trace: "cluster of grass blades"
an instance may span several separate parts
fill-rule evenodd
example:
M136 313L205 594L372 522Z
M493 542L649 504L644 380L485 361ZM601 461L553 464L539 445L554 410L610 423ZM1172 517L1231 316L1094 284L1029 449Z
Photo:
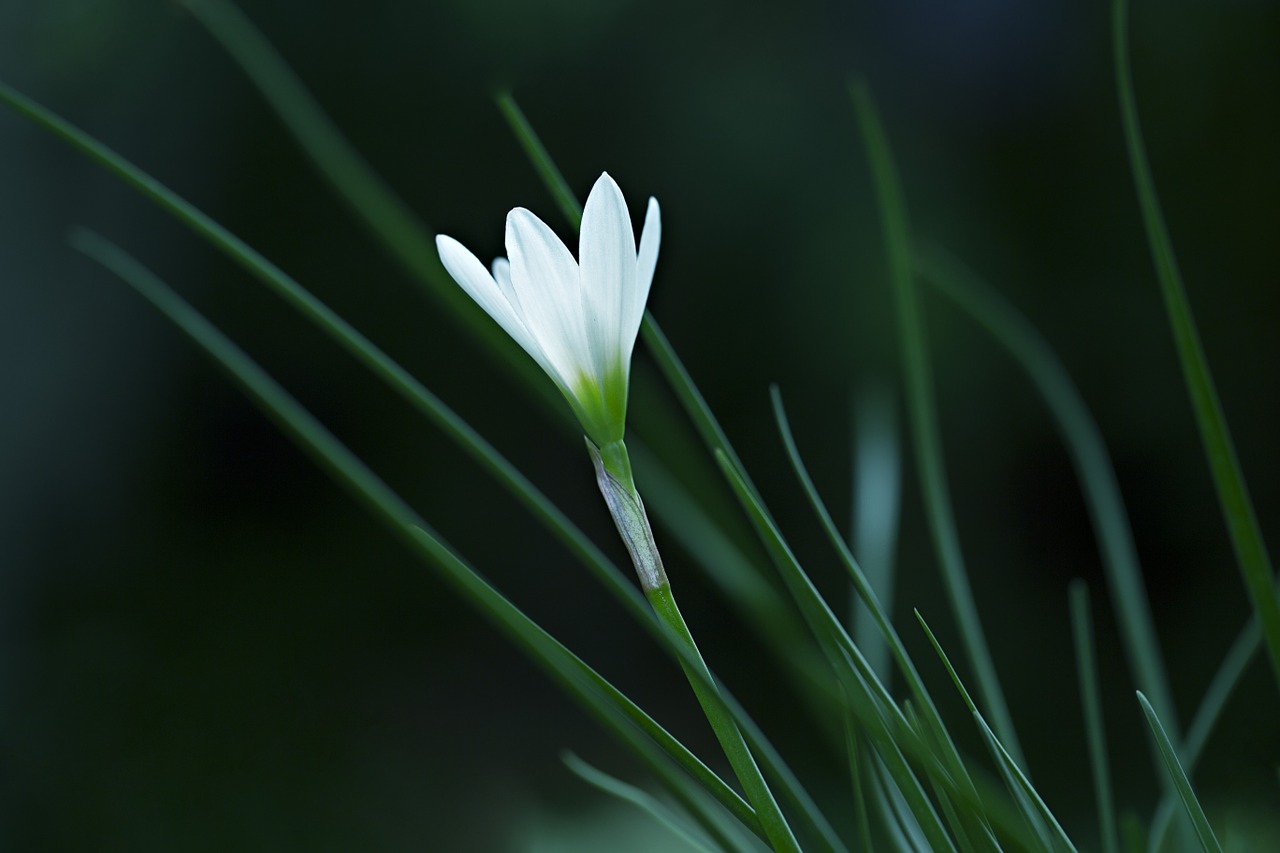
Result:
M1206 850L1221 849L1189 778L1224 705L1257 649L1265 645L1280 676L1280 618L1271 569L1186 301L1141 144L1127 63L1124 0L1116 0L1114 25L1121 112L1149 240L1225 516L1255 608L1185 731L1180 727L1118 486L1098 429L1056 357L1030 324L958 260L914 240L888 140L867 85L857 81L851 90L879 203L898 315L910 433L930 526L975 695L920 618L939 658L919 664L911 658L891 618L892 542L868 543L875 530L894 529L899 467L860 487L859 507L871 506L878 492L889 499L891 519L860 527L859 547L876 554L874 573L864 572L810 476L777 387L770 391L782 448L847 578L859 613L851 627L819 592L668 338L648 314L640 332L684 416L691 422L777 575L768 576L760 556L701 509L666 468L660 446L637 441L636 466L658 516L747 623L777 652L798 702L849 769L840 821L828 814L732 693L694 660L617 566L523 474L414 376L280 269L181 197L82 131L0 83L0 101L106 168L270 288L463 449L545 526L673 660L686 667L738 729L761 778L737 790L640 707L501 594L377 476L232 341L123 249L84 229L73 232L72 245L131 285L218 363L294 441L578 702L642 764L665 795L665 800L568 755L568 769L596 787L644 811L670 828L674 842L695 850L1076 850L1072 838L1034 787L968 580L950 498L921 306L925 283L969 314L1025 370L1063 435L1091 515L1138 700L1151 729L1152 759L1168 788L1145 833L1150 850L1192 840ZM184 0L186 4L259 89L327 183L390 254L531 388L531 398L561 412L560 401L522 355L456 289L437 263L431 233L353 149L262 35L226 0ZM1086 590L1077 584L1071 594L1079 682L1103 850L1121 850ZM570 225L578 226L582 208L511 94L501 94L496 103ZM947 674L970 712L968 720L947 722L940 713L920 668ZM954 737L961 724L972 726L990 754L984 762L962 753ZM895 445L891 427L861 432L859 442Z

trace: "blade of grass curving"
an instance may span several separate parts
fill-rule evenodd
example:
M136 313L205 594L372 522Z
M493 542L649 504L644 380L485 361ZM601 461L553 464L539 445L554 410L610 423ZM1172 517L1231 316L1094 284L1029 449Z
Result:
M1071 583L1069 596L1077 663L1077 669L1099 820L1101 841L1103 853L1119 853L1119 841L1114 806L1110 771L1107 759L1106 741L1096 662L1096 650L1090 612L1087 583L1078 579Z
M1212 853L1221 853L1221 847L1195 794L1188 778L1179 761L1174 748L1150 703L1139 690L1136 695L1162 753L1168 772L1189 815L1195 828L1203 849Z
M202 347L301 448L432 565L465 598L538 663L603 724L616 734L660 779L671 776L663 757L671 759L700 783L724 807L753 832L762 832L750 806L647 714L494 589L432 532L422 519L251 359L181 298L128 254L97 235L80 229L71 236L73 245L128 283Z
M227 0L179 0L247 75L317 170L384 248L473 334L485 343L484 351L497 355L522 380L520 385L555 403L552 411L561 412L556 393L541 380L540 371L454 282L441 265L430 230L346 139L291 68L243 12Z
M1021 764L1025 762L981 622L963 558L943 460L943 451L933 392L927 337L910 262L910 231L907 212L890 145L869 88L863 79L851 83L852 98L861 129L881 215L898 317L909 412L921 484L932 533L946 587L968 659L977 680L977 686L1001 740Z
M954 768L963 776L963 766L931 697L870 581L840 535L824 502L819 494L799 451L783 403L780 390L775 384L770 389L772 406L779 432L793 469L820 523L846 571L855 590L866 607L877 631L893 657L910 692L924 712L928 728L955 760Z
M588 784L622 801L630 804L647 814L688 847L700 853L712 853L712 849L702 840L664 803L646 791L623 781L594 767L570 751L561 754L561 759L568 769ZM721 849L731 850L738 849L727 836L716 840Z
M799 564L765 508L724 453L716 453L718 461L795 601L845 685L849 708L863 724L932 843L953 847L935 810L901 754L906 752L931 775L943 779L953 797L971 809L979 821L986 822L1025 845L1025 831L1014 814L975 790L971 784L958 783L947 766L914 732L897 706Z
M1163 719L1169 720L1176 737L1176 713L1124 502L1101 432L1061 361L1033 325L992 288L952 256L936 246L928 246L915 253L916 268L924 278L984 327L1009 353L1030 378L1053 417L1083 490L1095 534L1100 546L1106 578L1117 613L1129 665L1138 685L1152 697Z
M913 853L930 853L931 849L929 842L894 782L892 774L878 756L874 754L870 757L873 762L874 793L882 820L882 825L896 849Z
M877 596L885 613L893 611L895 562L901 502L902 460L897 421L891 396L887 388L874 385L857 393L853 408L855 428L853 445L854 477L852 525L849 540L850 552L857 551L869 586ZM850 614L854 640L887 686L891 684L890 649L880 628L855 586L855 596Z
M858 747L859 735L854 727L852 718L845 714L846 755L848 760L852 795L854 807L854 818L858 833L859 849L867 851L872 850L870 815L861 766L871 755Z
M1250 619L1232 644L1205 692L1189 727L1183 746L1179 753L1181 762L1188 772L1193 772L1205 745L1228 700L1262 643L1261 632L1255 619ZM1152 823L1152 851L1161 850L1177 807L1176 791L1169 791L1163 796Z
M935 849L952 849L951 840L918 781L907 766L893 741L891 732L903 733L910 731L907 722L848 635L839 619L834 615L796 559L758 497L724 452L716 451L716 458L757 531L765 548L778 570L803 616L846 687L851 708L869 728L898 785ZM892 722L886 721L882 715L893 713Z
M1050 810L981 714L946 653L918 609L915 614L925 633L971 713L990 749L998 767L1016 801L1021 807L1023 814L1046 849L1056 851L1075 851L1075 847Z
M955 842L961 853L977 853L974 844L969 835L970 827L981 831L986 828L983 824L969 820L969 815L957 809L956 804L950 794L949 788L937 777L930 777L930 783L934 798L947 821L948 825L952 827ZM903 703L903 711L913 731L923 739L928 725L920 716L914 704L906 699Z
M1113 44L1117 91L1129 159L1149 246L1194 412L1239 566L1267 646L1275 678L1280 687L1280 602L1275 575L1188 300L1147 157L1138 115L1128 47L1128 0L1113 0Z
M496 97L496 102L503 116L566 219L576 232L581 227L582 206L526 117L510 91L500 91Z
M250 78L323 176L367 223L372 233L454 310L461 310L469 300L444 271L425 226L350 144L290 67L249 19L232 3L221 0L180 0L181 4L196 18Z
M779 388L774 384L770 389L775 419L793 469L828 538L850 578L851 583L872 622L872 626L897 665L912 695L923 713L923 728L942 752L944 762L955 783L969 787L975 798L970 777L932 698L919 675L874 588L838 531L828 509L818 492L798 449L783 403ZM970 826L970 832L981 828Z

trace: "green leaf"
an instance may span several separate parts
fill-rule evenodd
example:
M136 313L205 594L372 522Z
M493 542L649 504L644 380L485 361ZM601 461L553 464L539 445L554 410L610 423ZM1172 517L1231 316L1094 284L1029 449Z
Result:
M855 427L853 445L854 472L853 509L849 551L860 554L858 562L869 586L879 600L886 615L893 612L895 561L901 507L902 459L897 420L891 394L887 388L873 386L856 393L852 408ZM889 645L874 615L858 593L855 584L853 605L850 614L854 639L876 672L890 686ZM816 490L809 496L812 503L816 495Z
M1128 50L1128 0L1113 0L1113 44L1117 91L1131 168L1154 265L1205 451L1244 582L1262 630L1278 687L1280 683L1280 601L1275 574L1262 536L1212 375L1199 336L1162 212L1145 148L1138 116Z
M1056 851L1076 851L1074 846L1057 820L1032 785L1015 760L992 730L980 712L944 650L920 613L916 610L916 615L930 642L969 709L984 738L1000 772L1029 824L1040 840L1044 849Z
M716 457L810 628L847 688L851 708L869 730L898 785L935 849L953 849L941 822L918 781L907 766L892 733L900 735L909 731L907 722L848 635L842 624L834 615L796 559L756 494L724 451L717 451Z
M186 7L228 53L258 89L316 169L392 257L401 263L467 330L485 343L484 352L495 355L522 380L520 386L533 392L567 423L572 420L559 395L540 370L453 281L439 261L431 231L345 138L288 65L251 21L234 5L224 0L182 0Z
M1082 488L1102 557L1108 586L1115 605L1128 662L1138 685L1152 696L1164 719L1176 720L1168 678L1155 629L1127 513L1101 432L1061 361L1030 322L980 278L940 248L930 246L915 253L915 265L922 277L982 325L1027 374L1046 405L1065 444Z
M1087 584L1080 580L1072 581L1070 589L1070 606L1076 651L1077 669L1099 820L1103 853L1119 853L1119 840L1114 805L1097 671L1095 645L1090 613Z
M1221 853L1222 849L1192 788L1190 781L1177 757L1176 752L1151 704L1139 690L1137 697L1162 754L1168 772L1191 819L1203 849L1209 853Z
M882 221L898 317L910 423L929 522L947 590L969 663L974 671L978 688L1003 742L1022 764L1021 749L981 623L965 566L947 482L938 417L935 408L926 331L911 266L911 231L890 145L867 84L860 79L851 85L852 98L863 136Z
M1226 703L1262 644L1261 632L1255 619L1251 619L1243 628L1229 649L1205 692L1189 727L1185 741L1179 753L1180 759L1188 773L1193 771ZM1177 791L1170 788L1162 798L1152 825L1153 850L1161 850L1177 806Z
M840 535L830 514L816 487L800 454L777 386L771 386L771 396L776 422L793 469L832 546L849 576L851 582L881 638L887 646L913 697L924 713L924 726L934 741L941 747L951 774L959 784L970 784L969 776L933 700L908 654L886 611L882 606L872 585Z

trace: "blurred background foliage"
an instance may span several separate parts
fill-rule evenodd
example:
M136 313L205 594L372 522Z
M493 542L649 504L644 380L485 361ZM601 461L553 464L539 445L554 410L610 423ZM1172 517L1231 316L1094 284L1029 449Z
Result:
M448 442L236 268L97 168L6 111L0 121L0 846L17 850L520 850L661 849L667 836L569 776L557 759L564 746L624 776L642 778L585 717L305 459L178 333L116 280L66 248L66 229L82 223L121 243L196 302L406 496L497 585L711 760L718 753L681 678L560 548ZM342 3L248 0L242 4L356 145L426 222L486 256L502 252L502 215L521 204L568 231L492 104L494 90L510 86L577 192L607 168L637 211L648 193L662 200L665 237L651 304L804 558L836 602L845 596L789 471L768 410L767 383L780 382L819 486L839 514L850 507L852 393L861 386L897 382L895 330L874 204L844 81L866 73L886 115L918 233L954 249L1030 316L1060 353L1102 426L1118 469L1184 721L1248 611L1195 431L1134 202L1114 96L1106 4L1011 0L803 3L460 0ZM178 4L151 0L12 0L0 5L0 78L68 117L216 217L380 343L512 458L611 553L622 558L579 442L389 259L323 185L240 72ZM1158 792L1104 595L1096 548L1067 458L1030 384L974 323L926 290L949 472L977 597L1038 786L1087 844L1092 810L1066 613L1066 583L1081 575L1093 586L1111 741L1122 805L1146 813ZM1280 548L1280 404L1276 227L1280 220L1280 4L1137 1L1132 36L1138 97L1157 183L1265 536ZM839 756L828 755L690 557L659 529L671 574L707 656L839 813L843 794ZM1227 835L1275 806L1276 688L1256 661L1210 745L1198 781ZM913 606L958 650L909 468L897 619L948 712L964 719L909 618ZM651 428L670 401L641 347L631 408L635 427L729 520L727 495L682 428Z

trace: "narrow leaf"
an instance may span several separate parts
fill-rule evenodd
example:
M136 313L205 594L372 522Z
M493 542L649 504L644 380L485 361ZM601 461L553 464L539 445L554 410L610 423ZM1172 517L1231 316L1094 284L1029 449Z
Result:
M1222 849L1192 788L1191 784L1161 723L1150 703L1139 690L1137 697L1162 754L1169 774L1195 829L1203 849L1209 853L1221 853Z
M1188 300L1145 151L1128 53L1128 0L1113 0L1113 44L1117 91L1129 158L1150 249L1202 441L1239 566L1265 639L1275 677L1280 687L1280 604L1274 572Z
M1077 579L1070 586L1070 606L1075 644L1079 686L1083 711L1100 826L1103 853L1119 853L1119 841L1107 753L1105 732L1097 671L1094 637L1091 621L1087 584Z
M943 450L934 398L926 331L911 266L911 234L904 200L888 139L868 86L861 79L851 85L852 98L863 136L881 215L898 318L909 413L919 473L929 521L944 580L968 660L975 673L977 685L1003 743L1022 761L1020 747L981 622L963 558L943 460Z

